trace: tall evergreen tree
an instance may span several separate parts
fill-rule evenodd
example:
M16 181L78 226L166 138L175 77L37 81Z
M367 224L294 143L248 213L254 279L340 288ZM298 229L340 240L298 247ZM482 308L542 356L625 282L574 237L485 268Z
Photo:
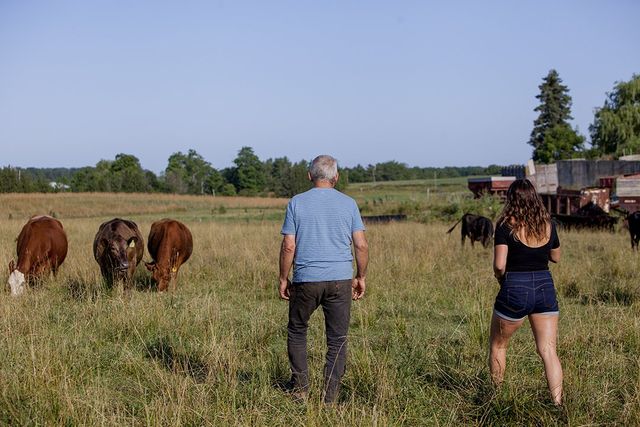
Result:
M596 110L594 122L590 127L592 143L595 149L601 154L609 154L618 155L640 153L640 75L633 75L631 80L627 82L616 82L613 92L608 93L603 107Z
M572 103L568 87L562 84L562 80L556 70L552 69L543 79L543 83L539 87L541 93L535 97L541 102L534 110L540 114L534 121L534 126L528 142L533 148L533 160L546 163L565 158L570 158L577 152L581 151L583 140L570 126L568 121L573 119L570 111ZM558 135L569 138L560 140L562 147L557 147ZM553 138L546 138L553 129Z

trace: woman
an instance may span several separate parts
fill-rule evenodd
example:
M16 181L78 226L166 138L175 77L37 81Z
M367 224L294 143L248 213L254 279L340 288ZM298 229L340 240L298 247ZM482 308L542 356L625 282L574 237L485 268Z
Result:
M552 277L548 269L548 261L558 262L560 258L560 245L555 225L551 222L550 217L534 187L528 179L515 180L507 191L506 203L498 220L495 233L494 274L501 286L495 302L490 331L490 349L489 364L493 382L498 386L503 382L506 360L506 352L509 340L514 333L522 324L527 315L535 338L537 351L543 360L548 386L555 405L561 405L563 373L556 351L556 342L559 311Z

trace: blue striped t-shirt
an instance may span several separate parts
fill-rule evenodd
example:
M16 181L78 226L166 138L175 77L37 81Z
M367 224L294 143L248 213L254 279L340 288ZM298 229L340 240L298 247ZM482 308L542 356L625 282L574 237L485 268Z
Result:
M365 229L356 202L348 196L332 188L314 188L293 197L287 206L285 219L281 231L282 235L295 235L296 245L293 276L293 282L309 282L343 280L351 279L353 275L351 244L353 232Z

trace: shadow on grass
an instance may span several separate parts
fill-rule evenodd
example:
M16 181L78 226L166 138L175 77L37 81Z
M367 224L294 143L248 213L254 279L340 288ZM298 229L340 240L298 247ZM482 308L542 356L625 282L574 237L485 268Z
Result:
M96 282L88 281L82 278L77 277L66 280L65 285L71 298L78 301L95 301L98 297L107 296L116 292L123 292L124 288L123 282L111 282L106 279L101 279ZM140 292L157 292L157 284L150 275L143 272L136 272L126 292L134 290ZM40 282L36 287L43 287Z
M132 289L141 292L157 292L157 283L153 279L150 274L149 275L146 271L141 273L139 269L138 272L134 276L132 280Z
M205 382L210 372L210 368L207 363L200 358L196 356L177 351L167 338L161 337L149 343L145 346L145 356L150 359L158 361L166 369L171 372L182 375L186 375L192 377L196 382L201 383Z
M92 302L106 293L108 289L102 281L96 282L88 282L79 278L71 278L65 284L71 298L77 301L90 301Z
M282 364L276 364L275 369L271 377L271 383L272 387L278 390L287 392L288 388L288 384L291 378L291 373L288 367Z

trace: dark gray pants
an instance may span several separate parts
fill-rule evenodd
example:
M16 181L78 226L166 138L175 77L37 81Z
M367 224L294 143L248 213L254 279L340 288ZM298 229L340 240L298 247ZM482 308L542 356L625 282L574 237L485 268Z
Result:
M324 369L325 391L325 402L333 402L338 396L340 381L345 371L347 352L347 335L349 326L352 291L352 280L294 283L290 287L289 315L288 330L288 353L292 374L292 386L302 390L308 390L307 337L308 322L313 312L321 305L323 309L325 320L327 347L326 361Z

